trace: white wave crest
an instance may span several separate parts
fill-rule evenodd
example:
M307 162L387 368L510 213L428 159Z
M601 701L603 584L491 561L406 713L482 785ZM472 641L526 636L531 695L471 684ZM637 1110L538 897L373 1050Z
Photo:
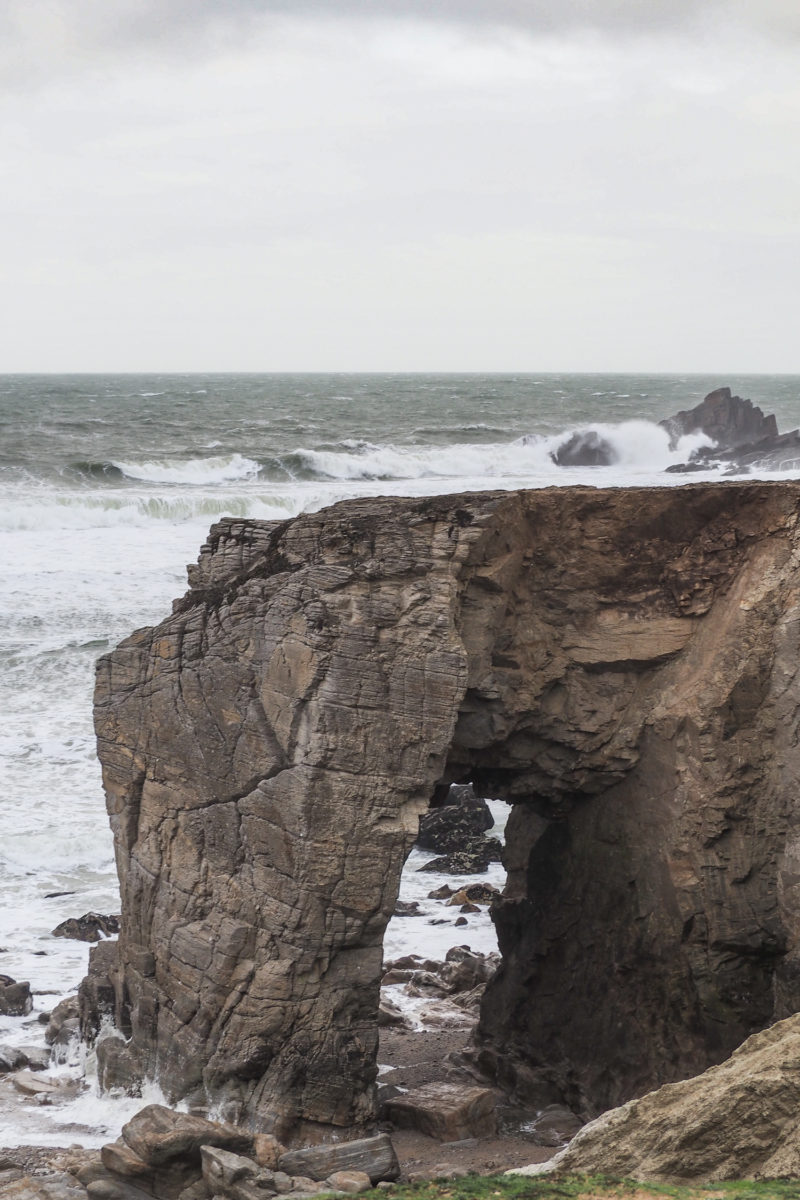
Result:
M146 482L205 486L254 478L260 470L258 462L237 453L231 455L189 459L165 459L160 461L130 462L112 460L112 464L129 479Z
M676 463L686 462L695 447L713 444L702 432L682 438L675 449L671 449L667 431L648 420L634 420L614 425L601 423L577 427L554 435L526 436L507 443L464 443L441 447L418 447L378 446L365 442L345 441L341 451L318 451L301 448L295 452L307 469L319 477L345 481L451 479L461 482L468 475L472 480L529 479L532 487L575 482L575 471L590 472L591 481L620 484L639 482L642 475L651 476ZM610 461L607 467L564 468L557 465L551 456L572 437L592 433L608 445Z
M299 498L280 493L224 493L220 494L170 493L165 495L133 492L94 494L82 492L55 492L43 489L24 498L0 496L0 532L60 530L78 531L116 527L147 527L155 521L170 524L201 522L203 528L223 516L247 517L264 520L284 519L297 513L303 505Z

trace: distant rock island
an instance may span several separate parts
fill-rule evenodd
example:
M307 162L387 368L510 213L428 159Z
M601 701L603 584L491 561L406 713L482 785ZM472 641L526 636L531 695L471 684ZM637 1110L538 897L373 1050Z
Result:
M535 1108L564 1103L584 1118L719 1062L750 1035L800 1008L798 816L800 677L800 483L733 482L646 489L568 489L354 500L283 522L225 519L213 527L184 597L160 626L139 630L99 663L94 716L122 891L121 937L97 945L82 993L82 1027L90 1036L110 1009L123 1036L101 1039L97 1056L105 1085L130 1087L154 1075L171 1099L213 1106L227 1118L292 1144L375 1129L377 1020L384 928L396 905L401 869L432 797L456 781L512 803L505 854L508 886L493 908L503 962L485 992L472 1068ZM704 402L706 414L746 411L722 390ZM749 409L744 438L773 426ZM695 411L675 417L673 429L694 428Z
M766 416L751 400L732 395L731 388L722 387L710 393L693 409L680 412L658 423L669 433L671 446L676 448L681 438L688 434L701 433L713 441L713 445L695 448L686 462L669 466L666 470L673 473L688 473L725 465L729 472L740 473L754 467L764 470L788 470L800 466L800 429L779 435L775 415ZM610 441L594 430L573 432L552 454L552 459L558 466L608 466L616 462L616 452Z

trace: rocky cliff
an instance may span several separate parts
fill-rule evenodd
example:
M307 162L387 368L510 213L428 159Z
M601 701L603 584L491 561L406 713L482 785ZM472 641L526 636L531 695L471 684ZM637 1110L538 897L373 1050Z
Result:
M509 888L495 912L504 965L486 993L480 1030L480 1065L530 1100L565 1099L587 1115L719 1061L747 1035L800 1006L800 840L798 836L800 575L800 484L753 483L633 490L573 489L349 502L283 523L224 521L215 526L171 618L133 635L99 664L96 698L98 744L121 881L123 908L118 963L109 970L117 1022L130 1041L103 1043L103 1070L115 1083L154 1073L171 1097L212 1098L226 1115L287 1137L307 1136L312 1125L364 1125L372 1116L381 942L418 821L438 785L472 779L478 791L515 802L508 833ZM105 992L97 977L85 991L84 1024Z

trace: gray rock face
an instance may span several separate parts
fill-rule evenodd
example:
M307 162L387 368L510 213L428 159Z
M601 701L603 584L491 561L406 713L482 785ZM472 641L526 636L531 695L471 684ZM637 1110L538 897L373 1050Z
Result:
M719 1060L750 1033L800 1006L800 872L799 485L786 483L608 491L583 489L354 501L284 523L221 521L190 574L191 590L160 627L138 631L98 665L95 724L124 903L117 960L84 991L83 1028L92 1027L92 996L111 993L119 1026L130 1039L116 1072L155 1075L171 1097L210 1098L231 1117L296 1140L317 1125L358 1127L373 1118L378 997L384 927L395 905L402 866L430 797L454 780L474 779L479 793L513 801L506 851L509 885L494 910L504 962L483 999L480 1062L502 1082L541 1104L563 1102L586 1115Z
M704 432L721 447L735 447L775 437L779 434L775 415L766 415L751 400L732 395L730 387L722 387L710 393L694 409L681 411L661 423L676 442L683 435L698 431Z

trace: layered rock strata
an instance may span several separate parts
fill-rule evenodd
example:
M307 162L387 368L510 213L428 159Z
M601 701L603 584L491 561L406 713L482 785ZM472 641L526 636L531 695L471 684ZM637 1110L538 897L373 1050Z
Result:
M478 793L510 800L507 892L494 909L504 962L482 1006L480 1065L536 1103L565 1100L586 1115L717 1062L753 1031L800 1006L800 844L798 820L799 484L722 484L664 489L547 491L351 501L280 524L225 520L215 527L172 617L131 637L98 665L95 725L124 901L118 963L108 971L118 1026L131 1041L112 1045L115 1083L155 1074L171 1098L212 1099L228 1116L291 1138L312 1126L362 1126L372 1118L382 934L395 905L402 866L430 798L450 782L473 780ZM110 992L97 978L84 991L84 1025L97 1027L92 1005Z

